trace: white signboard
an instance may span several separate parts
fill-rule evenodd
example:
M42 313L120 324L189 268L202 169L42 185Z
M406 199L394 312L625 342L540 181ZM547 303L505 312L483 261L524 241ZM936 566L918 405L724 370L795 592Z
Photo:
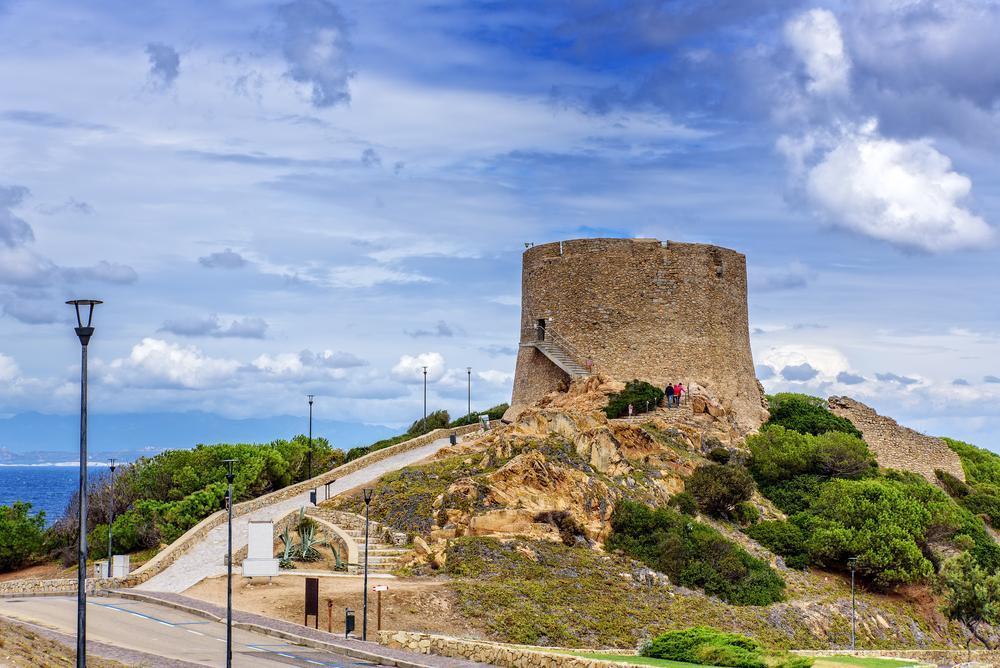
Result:
M265 576L274 576L279 574L279 560L274 558L273 551L274 536L273 521L249 521L248 526L248 557L243 561L242 568L244 577Z

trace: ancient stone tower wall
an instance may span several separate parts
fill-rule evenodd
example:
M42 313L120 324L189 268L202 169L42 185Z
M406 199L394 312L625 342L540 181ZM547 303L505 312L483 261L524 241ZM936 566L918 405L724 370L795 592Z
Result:
M516 407L531 404L569 380L567 375L530 344L537 339L537 320L545 318L548 337L570 349L577 361L592 360L595 371L623 381L640 379L662 386L669 382L698 383L723 402L743 429L756 429L767 416L761 389L754 372L749 339L745 256L734 251L710 245L658 241L654 239L581 239L534 246L523 253L521 333L512 404Z
M880 415L870 407L847 397L831 397L828 401L832 413L848 419L859 430L881 467L910 471L922 475L932 483L936 483L935 469L941 469L965 481L965 476L959 457L943 440L925 435L900 425L893 419Z

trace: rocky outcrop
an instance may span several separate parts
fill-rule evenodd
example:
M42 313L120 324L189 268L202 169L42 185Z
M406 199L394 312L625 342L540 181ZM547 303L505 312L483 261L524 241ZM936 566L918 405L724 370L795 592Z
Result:
M830 397L828 403L833 413L849 420L862 434L881 467L910 471L922 475L932 483L936 483L935 470L941 469L964 481L965 477L959 457L943 440L925 435L900 425L895 420L878 414L873 408L847 397Z

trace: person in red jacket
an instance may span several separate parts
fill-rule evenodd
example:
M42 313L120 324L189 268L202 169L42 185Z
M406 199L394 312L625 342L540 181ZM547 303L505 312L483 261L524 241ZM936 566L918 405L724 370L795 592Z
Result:
M674 393L673 391L675 406L679 407L681 399L681 395L686 391L684 387L681 383L677 383L674 387Z

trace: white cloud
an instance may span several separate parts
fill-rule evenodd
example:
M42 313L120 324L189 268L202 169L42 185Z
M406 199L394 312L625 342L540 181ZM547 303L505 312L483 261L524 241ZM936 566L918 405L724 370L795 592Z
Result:
M491 369L486 371L478 372L475 374L478 378L490 384L500 386L507 386L513 384L514 374L512 373Z
M817 382L834 380L839 373L849 371L850 365L845 355L837 349L829 347L810 345L792 345L775 346L760 355L759 361L779 373L787 368L807 370L801 365L806 365L817 373L808 378ZM794 372L789 373L794 376Z
M970 192L971 180L964 175L953 171L950 160L927 141L898 141L881 137L874 123L870 122L856 131L846 133L840 140L806 175L806 188L809 195L839 225L872 237L903 246L936 252L979 247L993 239L993 229L982 219L960 205Z
M785 38L796 54L804 64L809 80L807 87L809 91L818 95L845 94L849 86L850 61L845 51L839 23L830 10L820 9L812 9L792 18L785 26Z
M208 357L195 346L183 346L152 338L145 338L133 347L128 357L116 359L106 365L95 365L103 381L112 385L152 388L161 387L192 389L216 387L229 383L240 368L240 363L234 360Z
M405 383L423 383L423 367L427 366L428 382L439 381L445 375L445 359L439 352L425 352L415 356L405 355L401 356L398 362L392 369L392 375L398 380Z
M15 360L7 355L0 354L0 382L11 382L20 376L20 370Z

